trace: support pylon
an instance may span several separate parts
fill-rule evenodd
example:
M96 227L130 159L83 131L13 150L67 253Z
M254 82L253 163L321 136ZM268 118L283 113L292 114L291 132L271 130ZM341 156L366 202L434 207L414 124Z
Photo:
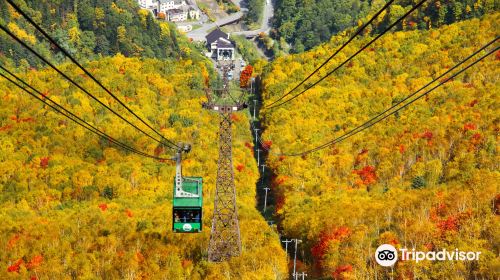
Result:
M241 252L241 245L240 232L236 204L236 199L233 164L232 157L232 123L230 117L231 113L222 113L219 131L219 148L218 171L217 175L214 212L212 223L211 234L208 252L208 259L212 262L218 262L227 260L234 256L239 256Z
M229 87L228 72L232 69L232 64L221 64L220 67L223 74L223 88L220 89L221 97L232 97L229 105L223 100L217 105L212 97L211 89L206 91L208 102L203 103L202 106L207 109L219 112L221 118L219 130L219 155L214 208L211 231L210 241L208 251L208 260L212 262L220 262L228 260L232 257L241 255L241 242L236 203L236 194L232 156L232 127L231 116L232 112L239 111L247 107L246 103L241 100L236 100L229 94Z

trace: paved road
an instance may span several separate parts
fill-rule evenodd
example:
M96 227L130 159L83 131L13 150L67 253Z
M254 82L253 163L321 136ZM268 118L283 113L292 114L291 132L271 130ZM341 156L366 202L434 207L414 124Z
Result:
M187 36L195 41L204 41L206 36L210 30L218 26L223 26L228 24L229 23L239 20L243 15L242 11L235 13L228 16L215 22L206 23L202 25L202 27L187 33Z
M241 11L237 12L215 22L208 23L204 23L201 27L195 30L188 32L187 36L195 41L204 41L206 36L210 30L218 26L223 26L238 20L238 19L242 18L244 12L248 10L245 8L241 8ZM264 0L266 1L263 14L262 22L260 28L255 30L247 31L232 32L232 34L241 35L251 38L256 36L261 33L269 34L271 28L270 24L270 20L274 14L274 5L272 0ZM233 0L235 4L241 7L241 0Z
M247 38L251 38L256 36L261 33L269 34L271 28L270 23L270 19L273 17L274 13L274 5L272 1L270 0L266 0L265 6L264 9L263 16L260 28L255 30L245 31L234 32L231 34L239 35L243 35L247 37Z

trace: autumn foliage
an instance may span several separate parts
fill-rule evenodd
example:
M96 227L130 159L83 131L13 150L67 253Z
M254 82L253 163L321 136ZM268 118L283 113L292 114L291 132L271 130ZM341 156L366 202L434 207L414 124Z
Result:
M253 72L253 68L251 65L247 65L243 70L241 73L240 78L240 86L241 88L245 88L249 86L249 82L251 77L252 77Z

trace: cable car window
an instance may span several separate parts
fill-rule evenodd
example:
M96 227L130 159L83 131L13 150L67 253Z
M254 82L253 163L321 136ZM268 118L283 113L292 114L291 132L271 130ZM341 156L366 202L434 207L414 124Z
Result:
M174 209L174 222L179 223L200 223L201 219L201 210L197 210L191 209L187 210L183 209Z

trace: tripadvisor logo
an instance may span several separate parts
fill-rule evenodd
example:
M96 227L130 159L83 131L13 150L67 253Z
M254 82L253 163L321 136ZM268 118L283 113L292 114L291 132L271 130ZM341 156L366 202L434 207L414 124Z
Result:
M405 248L401 248L399 251L402 261L414 261L417 263L421 261L427 260L432 261L470 261L479 260L480 252L476 252L468 251L470 252L460 251L457 249L450 251L443 249L439 251L428 251L430 252L416 251L415 249L409 250ZM389 244L383 244L378 247L375 253L375 259L378 264L385 267L392 266L397 262L398 258L398 250L393 246Z

